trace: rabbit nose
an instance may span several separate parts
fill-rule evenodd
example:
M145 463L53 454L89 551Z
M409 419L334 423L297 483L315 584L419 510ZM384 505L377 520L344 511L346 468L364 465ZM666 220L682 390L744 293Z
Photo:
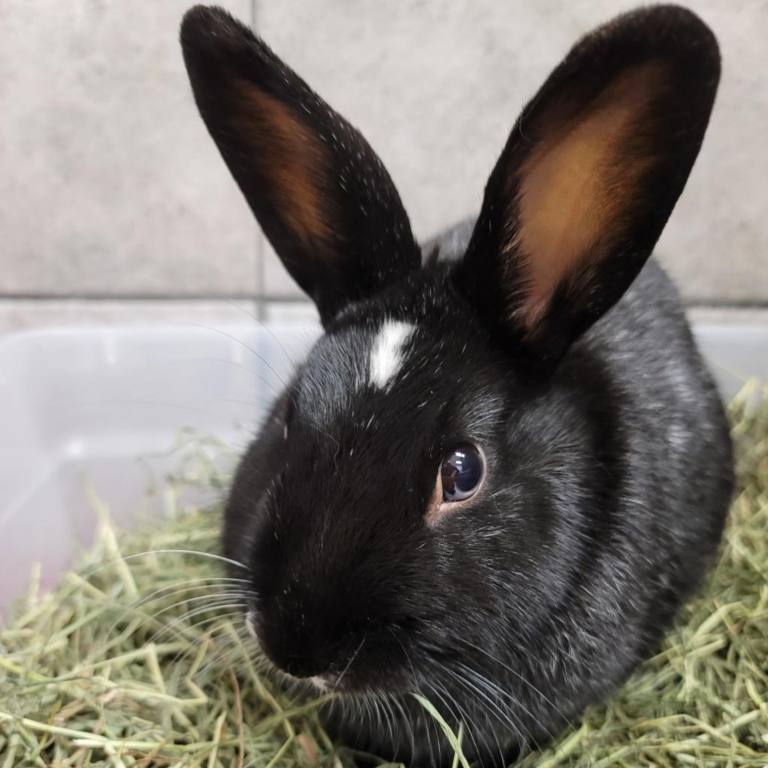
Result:
M286 611L268 603L257 610L251 609L246 613L245 622L249 632L257 641L264 655L280 670L296 678L303 679L311 678L328 680L332 677L333 653L336 637L335 633L329 633L328 628L320 621L312 621L300 611Z
M320 679L329 676L332 664L319 642L312 642L292 635L284 634L274 642L262 643L262 650L277 668L295 678L302 679Z

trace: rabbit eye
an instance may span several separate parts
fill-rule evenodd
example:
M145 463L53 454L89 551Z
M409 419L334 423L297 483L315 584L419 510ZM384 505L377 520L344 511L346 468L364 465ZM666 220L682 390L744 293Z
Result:
M452 502L464 500L472 496L477 490L483 478L485 467L483 457L480 451L476 446L469 444L464 444L453 449L447 454L442 463L440 472L441 474L442 494L444 502Z

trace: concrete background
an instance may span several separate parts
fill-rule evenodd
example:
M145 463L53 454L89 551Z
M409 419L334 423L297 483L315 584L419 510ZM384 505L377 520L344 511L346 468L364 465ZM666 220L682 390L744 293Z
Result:
M297 300L302 297L265 242L195 110L177 42L179 20L191 0L0 0L0 329L78 322L225 321L260 312L261 299ZM580 34L637 3L602 0L397 0L224 0L220 3L254 27L316 90L363 131L391 171L409 211L416 235L423 237L477 210L486 178L520 108ZM768 120L768 3L763 0L691 0L687 3L711 25L720 39L724 63L723 80L710 129L693 175L657 249L691 306L759 310L768 306L768 156L764 137ZM299 304L279 310L299 315L312 311Z

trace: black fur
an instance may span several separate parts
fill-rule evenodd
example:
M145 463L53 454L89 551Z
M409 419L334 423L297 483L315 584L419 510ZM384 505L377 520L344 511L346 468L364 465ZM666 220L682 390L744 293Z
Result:
M342 696L326 713L329 725L350 745L417 766L448 765L452 756L445 737L411 693L426 695L453 728L464 725L464 751L472 761L495 766L544 741L617 686L654 648L680 604L695 589L716 551L732 489L731 445L722 405L689 331L676 291L653 259L638 273L681 189L700 144L709 108L689 76L697 44L707 79L717 50L701 22L681 8L656 7L625 16L592 36L596 48L628 62L652 39L666 51L672 38L688 53L670 85L697 127L675 123L677 155L646 181L660 208L644 206L623 230L630 242L583 273L592 288L556 293L557 317L533 343L514 330L490 286L517 278L498 267L506 257L492 220L504 206L514 221L514 210L491 179L475 234L466 224L426 248L421 270L406 260L370 284L348 260L350 284L325 307L326 330L277 402L241 463L227 505L223 534L225 554L249 568L255 631L265 654L279 670L299 680L322 675ZM262 53L248 76L261 81L288 70L222 11L195 9L186 17L182 37L199 105L210 127L220 72L197 55L196 42L211 25L229 51L238 35ZM443 454L467 439L483 447L487 464L485 483L471 502L430 526L424 517ZM404 361L386 388L370 383L369 358L376 334L387 320L405 321L415 328L403 346ZM568 71L567 90L596 75L584 41L547 82L546 95ZM249 196L269 196L258 175L239 184ZM387 205L395 230L406 231L406 215ZM269 234L271 210L250 202ZM665 133L672 125L665 118L653 129ZM629 261L617 271L619 252Z

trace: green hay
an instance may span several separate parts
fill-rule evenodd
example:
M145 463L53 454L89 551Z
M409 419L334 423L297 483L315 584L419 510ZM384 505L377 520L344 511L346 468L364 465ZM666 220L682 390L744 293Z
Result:
M53 593L41 597L34 585L0 635L0 768L23 766L99 766L151 768L169 766L288 768L352 766L353 754L332 744L318 720L317 709L328 697L309 702L292 700L265 676L244 634L240 610L229 583L221 580L221 563L192 553L215 551L219 518L210 511L176 509L176 492L190 477L163 486L171 520L160 529L114 534L104 510L96 544L78 571L67 576ZM684 611L657 656L646 663L608 704L592 708L551 747L526 756L520 764L523 768L566 766L768 766L768 398L761 403L754 388L744 391L730 407L738 456L739 487L721 557L703 592ZM196 450L193 476L206 487L224 488L227 478L212 467L206 450ZM451 741L461 745L462 729ZM453 764L467 764L459 754Z

